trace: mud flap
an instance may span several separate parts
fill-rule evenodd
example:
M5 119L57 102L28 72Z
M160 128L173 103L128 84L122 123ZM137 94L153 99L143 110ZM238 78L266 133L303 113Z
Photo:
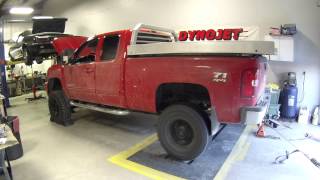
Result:
M210 118L211 127L210 128L210 135L212 136L214 135L220 130L221 126L220 122L218 120L214 106L211 111L210 115L209 119Z

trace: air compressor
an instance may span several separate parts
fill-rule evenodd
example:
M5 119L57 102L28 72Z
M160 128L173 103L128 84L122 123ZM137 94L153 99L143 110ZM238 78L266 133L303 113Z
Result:
M280 112L280 116L284 118L289 118L291 119L296 118L297 114L297 103L298 91L296 77L296 73L294 72L289 72L288 75L287 80L284 81L282 90L280 94L280 105L281 103Z

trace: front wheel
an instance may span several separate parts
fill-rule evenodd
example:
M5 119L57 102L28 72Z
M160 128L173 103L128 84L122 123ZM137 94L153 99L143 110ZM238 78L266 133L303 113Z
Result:
M204 118L199 111L194 108L190 106L184 105L172 105L167 108L161 113L160 118L160 122L158 128L158 136L161 143L167 153L176 158L182 160L192 160L199 156L205 149L208 143L209 135L207 127Z
M49 94L49 102L48 100L50 115L50 121L52 121L62 125L67 126L73 124L73 122L71 119L71 110L69 101L62 91L61 90L57 90L55 91L51 91Z
M23 51L23 57L25 61L25 64L28 65L28 66L33 64L33 56L28 48L24 48Z

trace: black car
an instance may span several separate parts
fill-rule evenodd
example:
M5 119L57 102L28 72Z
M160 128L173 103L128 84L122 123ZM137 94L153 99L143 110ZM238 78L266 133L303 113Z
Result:
M71 36L71 35L63 33L65 28L65 23L67 19L65 18L50 18L48 19L33 19L33 26L32 33L29 33L26 31L20 34L19 37L22 37L22 41L18 42L9 49L9 55L12 61L17 61L24 60L26 65L32 65L34 60L39 64L45 60L55 56L56 53L52 44L53 40L58 37Z

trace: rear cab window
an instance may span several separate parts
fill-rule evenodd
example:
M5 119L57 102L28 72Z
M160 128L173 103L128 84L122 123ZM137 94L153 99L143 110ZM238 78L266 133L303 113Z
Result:
M105 36L103 42L102 51L101 58L100 56L101 61L110 61L116 58L117 53L119 44L119 39L120 39L119 35L107 35L109 36Z

